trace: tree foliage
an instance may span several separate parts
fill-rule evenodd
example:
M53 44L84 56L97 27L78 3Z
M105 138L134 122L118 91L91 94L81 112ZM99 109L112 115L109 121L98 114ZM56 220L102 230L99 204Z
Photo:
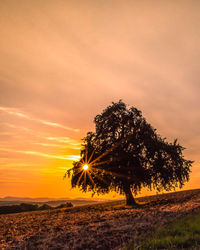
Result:
M92 193L103 194L113 190L126 195L127 204L131 204L135 201L132 196L132 191L135 195L144 187L160 191L165 190L169 191L177 187L181 188L189 179L190 168L192 164L192 161L184 159L182 152L184 148L175 140L171 143L167 142L165 138L162 138L150 124L146 120L142 115L141 111L133 107L128 108L126 104L120 100L120 101L109 106L100 114L96 116L94 120L95 126L95 132L88 132L86 136L83 140L83 146L81 152L81 159L73 164L73 166L67 173L71 180L72 188L77 186L83 191L94 191ZM85 163L89 165L87 172L82 168Z

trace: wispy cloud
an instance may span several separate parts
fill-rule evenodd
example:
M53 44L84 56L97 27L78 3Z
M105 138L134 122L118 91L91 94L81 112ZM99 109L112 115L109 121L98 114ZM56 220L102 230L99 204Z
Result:
M75 161L80 159L80 156L78 155L60 155L50 154L39 152L33 151L17 150L5 148L0 148L0 151L4 151L14 153L20 153L24 154L33 155L41 157L50 158L65 160L71 160Z
M15 109L6 107L2 107L1 105L0 110L5 112L9 114L21 117L28 119L31 119L29 116L24 114L20 112Z
M42 140L49 141L53 141L57 143L49 143L38 141L40 142L34 142L33 144L39 145L47 147L52 147L65 148L69 148L73 149L80 150L81 146L81 143L78 141L74 139L67 137L60 136L58 137L47 136L47 134L39 132L40 131L33 130L29 128L13 125L15 124L3 123L7 126L16 130L20 130L31 135L31 136L39 138ZM9 132L0 132L0 135L13 135Z
M62 148L66 149L67 148L78 150L80 150L80 146L76 145L78 146L74 145L67 145L59 144L45 143L36 142L32 144L39 145L46 147L49 147Z
M40 168L40 165L39 164L27 163L22 163L16 162L14 163L0 163L0 169L4 168L8 168L8 167L12 169L14 168L19 169L19 167L34 167L35 170L35 166L36 167ZM37 171L37 168L36 169Z
M68 137L45 137L45 139L52 141L56 141L62 143L67 143L74 146L79 146L82 144L80 143L75 140Z
M37 120L40 122L46 125L52 126L55 127L61 128L75 132L79 132L81 130L77 129L76 129L66 126L53 122L46 121L42 120Z
M14 135L12 133L8 132L0 132L0 136L7 136Z
M18 109L5 107L0 106L0 111L6 112L7 113L11 115L15 115L15 116L23 118L37 122L48 126L61 128L67 130L75 132L79 132L81 130L74 128L70 128L72 127L65 126L61 124L57 123L44 120L35 118L30 116L26 114L25 114L19 110Z

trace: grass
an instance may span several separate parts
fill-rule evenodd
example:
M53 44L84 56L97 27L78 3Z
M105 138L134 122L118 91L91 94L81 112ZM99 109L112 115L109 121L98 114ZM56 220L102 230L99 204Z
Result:
M128 245L127 249L132 249L136 250L143 249L194 249L200 249L200 212L197 213L188 215L187 216L169 224L166 228L161 229L157 229L149 238L140 238L137 242L133 242Z

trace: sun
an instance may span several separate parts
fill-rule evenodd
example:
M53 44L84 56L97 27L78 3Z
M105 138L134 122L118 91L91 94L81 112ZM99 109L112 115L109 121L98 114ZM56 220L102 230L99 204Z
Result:
M89 167L86 163L83 167L84 170L88 170Z

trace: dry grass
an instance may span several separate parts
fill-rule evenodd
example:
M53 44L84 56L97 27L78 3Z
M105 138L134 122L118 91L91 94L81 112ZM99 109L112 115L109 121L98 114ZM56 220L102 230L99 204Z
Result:
M200 190L191 190L163 195L141 198L137 201L144 204L134 208L126 207L124 201L114 202L76 207L69 209L60 209L51 211L33 212L29 212L17 214L3 215L0 216L0 249L115 249L119 249L130 240L136 239L142 234L150 234L152 230L158 226L162 227L169 222L189 213L200 210Z

